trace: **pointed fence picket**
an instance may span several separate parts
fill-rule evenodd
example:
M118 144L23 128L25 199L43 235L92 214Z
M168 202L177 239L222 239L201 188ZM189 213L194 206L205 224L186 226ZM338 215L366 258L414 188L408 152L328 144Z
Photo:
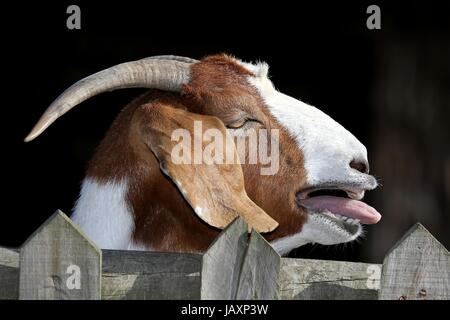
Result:
M45 223L29 237L20 249L19 294L19 299L32 300L37 299L42 300L65 299L69 300L92 299L101 299L101 250L83 234L83 233L65 214L58 210L55 214L50 217Z
M418 223L409 230L389 252L384 259L380 290L379 295L379 299L412 299L416 300L431 299L450 299L450 255L447 249L433 237L431 233Z

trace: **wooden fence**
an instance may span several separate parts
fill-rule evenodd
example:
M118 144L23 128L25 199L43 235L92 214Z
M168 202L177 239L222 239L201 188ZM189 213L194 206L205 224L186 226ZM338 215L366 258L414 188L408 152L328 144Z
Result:
M0 299L450 299L450 253L420 224L415 224L388 253L382 264L377 264L301 259L281 258L256 231L248 235L247 226L243 220L237 219L220 234L205 254L141 252L135 251L99 250L63 212L57 211L27 240L19 250L0 248Z

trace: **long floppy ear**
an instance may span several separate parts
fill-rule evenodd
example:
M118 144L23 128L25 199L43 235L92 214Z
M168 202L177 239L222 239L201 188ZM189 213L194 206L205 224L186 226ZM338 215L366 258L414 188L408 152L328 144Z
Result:
M229 164L223 156L223 164L218 161L210 161L200 158L204 150L219 134L223 139L223 149L219 148L214 150L215 159L219 159L228 152L228 159L237 159L237 154L233 141L222 122L216 117L201 115L159 104L145 106L145 114L140 124L143 141L158 158L161 170L170 177L198 216L208 224L221 229L225 227L238 216L243 217L250 227L259 232L270 232L277 227L278 223L253 202L245 192L243 172L240 164L234 160ZM209 142L203 141L203 133L208 131L217 136ZM227 137L232 145L226 143ZM197 134L200 125L201 133ZM180 154L184 161L180 161ZM179 152L184 150L185 154Z

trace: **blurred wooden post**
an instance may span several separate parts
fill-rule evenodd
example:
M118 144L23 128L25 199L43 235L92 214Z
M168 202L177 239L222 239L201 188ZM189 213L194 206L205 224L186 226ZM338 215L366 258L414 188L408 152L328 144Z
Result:
M21 247L20 256L19 299L38 299L42 300L65 299L101 299L101 252L64 213L58 210L36 231L30 237Z
M423 300L424 299L450 299L450 255L446 248L440 243L419 223L413 226L391 250L386 256L383 263L380 292L379 293L379 299Z
M239 277L247 246L248 231L248 227L242 218L238 218L222 231L222 232L211 245L203 256L201 286L201 299L219 299L224 300L235 299L238 287Z
M251 236L245 257L243 263L241 271L236 299L254 300L269 299L279 299L279 280L280 262L281 258L278 254L264 238L256 231L252 231Z
M12 250L5 248L0 247L0 300L13 299L18 299L18 288L19 274L18 270L19 262L19 254L16 250Z

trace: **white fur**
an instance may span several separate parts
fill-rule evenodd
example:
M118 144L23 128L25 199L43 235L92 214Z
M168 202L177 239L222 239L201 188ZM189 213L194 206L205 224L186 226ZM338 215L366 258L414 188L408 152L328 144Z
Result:
M249 81L257 88L268 106L271 113L286 129L290 135L294 138L304 155L304 164L307 176L307 184L312 185L336 181L344 181L350 183L357 183L367 178L349 167L351 160L367 161L367 152L365 146L340 124L318 109L275 90L270 80L266 77L249 77Z
M273 241L272 240L271 245L276 252L280 255L282 256L287 254L294 249L311 242L309 239L305 238L303 232L301 232L293 235L284 237Z
M142 246L133 244L131 240L134 224L132 213L125 200L128 187L126 179L119 182L109 182L105 184L99 183L92 179L86 178L83 181L80 195L71 218L100 248L105 249L142 250Z
M198 216L203 217L204 211L202 207L198 206L197 205L194 209L194 210Z
M291 250L308 243L318 243L326 245L331 245L355 240L362 232L362 227L355 222L354 224L359 226L358 233L350 234L328 219L322 214L313 214L308 214L308 221L302 226L302 231L293 235L281 238L270 243L276 251L281 255L288 254Z
M331 185L338 183L345 183L349 185L365 185L370 189L375 188L377 184L374 178L350 168L351 160L367 162L367 150L361 142L342 126L320 110L303 102L286 95L276 90L267 75L267 65L263 64L252 65L238 61L254 73L257 77L249 76L248 80L259 92L268 107L270 112L295 140L304 157L304 166L306 173L307 185L314 186L326 184ZM274 247L279 253L284 254L299 246L312 242L316 242L324 244L334 244L354 240L359 234L350 235L320 214L309 214L307 223L303 227L302 231L294 235L277 240L272 243ZM360 195L362 190L357 190Z

